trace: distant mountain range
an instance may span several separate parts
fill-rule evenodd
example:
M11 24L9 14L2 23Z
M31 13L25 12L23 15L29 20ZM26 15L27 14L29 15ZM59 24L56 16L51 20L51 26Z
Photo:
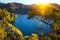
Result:
M29 10L30 10L35 7L36 7L36 4L30 5L26 5L19 3L10 3L4 4L6 3L0 3L0 8L4 9L5 7L9 12L17 14L27 14ZM55 7L59 7L59 5L54 3L51 3L51 5L53 5Z

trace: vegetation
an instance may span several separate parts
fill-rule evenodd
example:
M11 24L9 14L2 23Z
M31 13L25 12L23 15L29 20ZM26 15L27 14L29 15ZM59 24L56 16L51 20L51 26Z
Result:
M48 40L60 40L60 5L57 7L56 7L52 5L48 4L49 5L42 5L44 6L38 5L36 5L38 6L30 11L29 12L28 16L29 14L28 19L33 18L36 16L40 16L39 17L44 19L45 20L39 19L37 20L39 20L50 26L51 28L50 33L49 31L48 36L45 37L49 39L43 39L41 40L46 40L50 39ZM52 21L54 22L50 24L49 25L49 21L53 20ZM48 21L46 20L50 20ZM44 37L43 36L43 38L44 38ZM40 39L39 38L39 40L40 40Z
M20 40L20 36L21 37L23 36L21 32L21 31L14 27L11 23L15 22L14 21L14 15L10 14L10 12L9 12L5 9L0 9L0 40ZM21 40L22 40L23 39L21 39Z
M35 16L38 16L39 18L42 18L37 20L39 20L40 23L40 21L43 22L51 27L50 32L46 33L49 35L45 36L43 35L43 32L41 32L37 34L32 33L32 35L29 36L23 36L23 35L20 30L17 29L17 28L16 28L11 24L14 23L15 21L14 21L15 20L15 15L14 14L12 14L5 9L0 9L0 40L60 40L60 6L57 7L54 7L54 6L49 4L49 5L44 5L44 6L43 5L38 5L30 11L29 11L29 13L28 13L28 19L30 19L30 18L34 18ZM48 23L52 20L53 22L51 24ZM40 29L37 28L38 32ZM41 29L43 31L44 29ZM42 19L44 19L42 20ZM49 20L47 21L47 20Z

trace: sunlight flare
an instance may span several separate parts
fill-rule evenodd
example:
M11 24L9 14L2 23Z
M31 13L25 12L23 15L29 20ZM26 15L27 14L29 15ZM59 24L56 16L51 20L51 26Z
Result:
M37 0L36 3L38 5L39 9L37 10L40 10L41 13L40 13L42 16L47 15L45 13L47 9L48 5L48 4L52 2L52 0Z
M37 4L48 4L52 2L52 0L37 0L36 3Z

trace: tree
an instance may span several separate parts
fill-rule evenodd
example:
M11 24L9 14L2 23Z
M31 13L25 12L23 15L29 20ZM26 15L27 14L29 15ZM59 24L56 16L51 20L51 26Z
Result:
M13 23L15 19L14 17L16 16L13 15L5 9L0 9L0 40L20 40L21 37L23 37L23 35L20 30L19 30L13 26L10 22L12 22ZM21 40L22 40L22 39L21 38Z
M57 28L54 30L56 30L60 29L60 25L59 21L60 23L60 5L57 4L59 7L56 7L56 9L53 5L49 5L49 3L44 10L43 10L39 7L42 7L38 5L39 6L35 8L30 11L29 12L28 14L30 18L37 16L40 16L38 17L45 19L43 20L40 19L40 21L44 22L46 24L50 25L51 27L54 26L53 30L54 29L56 25ZM53 24L49 24L48 20L47 22L48 19L54 21L54 23ZM43 12L42 14L41 9ZM39 10L39 11L38 12L38 10Z

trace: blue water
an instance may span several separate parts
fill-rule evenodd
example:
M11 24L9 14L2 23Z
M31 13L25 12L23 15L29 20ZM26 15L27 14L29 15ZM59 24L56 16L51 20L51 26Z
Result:
M42 31L46 34L47 31L48 33L50 29L49 25L43 24L45 23L40 24L34 19L27 19L27 15L19 15L18 18L15 19L15 27L19 29L19 31L20 29L24 36L25 35L32 35L30 34L34 33L38 34L38 31L36 29L37 27L44 28L44 31Z

